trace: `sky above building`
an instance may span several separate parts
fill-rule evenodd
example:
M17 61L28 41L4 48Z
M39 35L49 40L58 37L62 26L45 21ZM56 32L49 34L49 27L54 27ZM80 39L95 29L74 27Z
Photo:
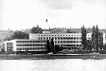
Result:
M94 25L98 25L100 29L101 28L106 28L106 0L0 0L1 1L0 12L0 29L7 29L9 28L13 30L17 30L21 29L32 28L34 26L38 25L42 28L64 27L68 28L70 27L75 28L79 28L85 25L85 27L92 27Z

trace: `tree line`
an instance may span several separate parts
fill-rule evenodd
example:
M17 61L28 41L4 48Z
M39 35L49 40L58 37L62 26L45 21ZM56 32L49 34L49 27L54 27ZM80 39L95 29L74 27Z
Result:
M87 33L89 33L84 26L82 27L81 28L81 39L82 49L82 53L86 52L84 51L94 52L98 52L105 51L106 49L106 43L104 46L103 43L103 33L99 30L98 25L92 27L91 38L89 35L90 39L87 39ZM47 40L46 45L48 53L52 52L53 53L58 53L58 52L63 50L63 48L58 45L54 45L53 37L51 40Z
M36 27L32 27L31 29L27 29L23 31L17 31L19 30L14 31L12 35L8 37L7 37L3 40L7 40L18 39L29 39L29 33L42 33L43 31L44 30L37 25Z
M39 25L35 26L30 29L28 29L21 31L23 30L17 31L19 30L14 31L11 36L5 38L4 40L18 39L28 39L29 37L29 33L42 33L43 31L44 30L40 27L39 26ZM69 27L71 28L51 28L47 29L51 32L49 33L78 33L82 32L82 29L74 28L76 29ZM86 28L86 33L88 33L92 32L92 28ZM102 30L99 31L103 31L106 32L106 31ZM95 28L95 27L94 26L94 28Z
M83 50L96 51L94 52L102 51L106 49L106 45L103 45L103 33L101 32L100 31L98 27L98 25L92 27L91 39L88 40L86 36L87 35L87 31L85 27L83 27L85 26L81 27L81 31L82 37L81 36L82 43L81 41L83 49Z

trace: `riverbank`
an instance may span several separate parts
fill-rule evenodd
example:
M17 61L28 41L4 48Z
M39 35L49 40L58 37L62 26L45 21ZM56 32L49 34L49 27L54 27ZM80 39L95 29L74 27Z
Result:
M53 55L43 54L37 54L33 55L0 55L0 60L19 60L23 59L36 60L49 59L106 59L106 54L57 54Z

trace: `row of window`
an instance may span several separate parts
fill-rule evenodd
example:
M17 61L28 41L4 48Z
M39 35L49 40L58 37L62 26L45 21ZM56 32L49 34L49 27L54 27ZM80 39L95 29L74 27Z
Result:
M80 35L38 35L41 36L82 36Z
M47 43L43 44L17 44L17 46L45 46L46 44ZM55 41L55 43L81 43L81 41Z
M43 40L41 41L17 41L17 43L42 43L47 42Z
M18 48L16 49L21 51L22 50L45 50L47 48Z
M58 41L58 43L81 43L81 41ZM57 41L54 42L57 43Z
M81 39L81 37L58 37L58 39Z
M66 40L71 39L81 39L81 37L56 37L53 39L57 40L55 39L68 39ZM48 40L53 38L54 37L38 37L39 40Z
M74 45L69 44L65 45L61 45L64 46L83 46L81 45Z
M7 47L13 47L13 43L7 43Z
M45 46L47 44L17 44L17 46Z

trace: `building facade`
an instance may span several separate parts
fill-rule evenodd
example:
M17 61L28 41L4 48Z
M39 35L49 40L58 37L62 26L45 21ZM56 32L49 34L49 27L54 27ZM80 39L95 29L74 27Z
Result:
M64 48L65 49L74 49L81 48L82 47L81 42L81 33L44 33L40 34L29 34L29 39L42 40L51 40L53 37L54 43L54 45L58 45ZM87 40L90 40L91 38L91 33L88 33L87 36Z
M25 52L28 51L26 52L37 53L45 53L47 50L46 46L45 48L46 42L45 40L37 40L23 39L13 39L15 40L7 41L3 43L2 44L4 48L3 48L6 52L10 53L19 52Z
M103 33L103 43L105 46L106 42L106 33Z
M82 48L81 41L81 33L39 33L41 34L35 33L37 34L29 34L29 39L15 39L10 41L6 41L3 43L2 44L3 49L7 52L9 53L16 52L24 52L26 51L36 53L43 53L47 52L46 43L47 40L51 41L49 40L53 39L54 43L54 45L59 45L59 46L64 48L62 49L68 49L72 50L74 49L78 49ZM104 32L103 35L103 44L106 44L106 35ZM87 33L87 40L90 40L91 38L91 33Z

